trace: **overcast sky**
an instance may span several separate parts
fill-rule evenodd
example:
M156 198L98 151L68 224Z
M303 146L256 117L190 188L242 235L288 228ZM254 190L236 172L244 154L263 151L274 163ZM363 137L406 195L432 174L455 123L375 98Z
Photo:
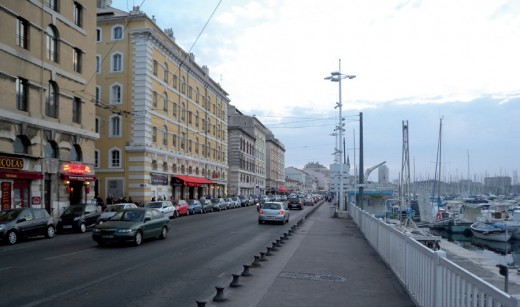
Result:
M257 116L286 147L285 165L301 168L308 162L318 162L328 167L334 162L335 137L331 136L339 120L339 111L334 108L339 98L339 84L324 80L332 71L337 71L341 59L341 72L357 78L342 80L342 98L347 152L352 166L359 157L359 113L363 112L364 136L364 167L369 167L385 161L390 170L390 179L397 178L401 170L403 141L402 122L409 121L409 151L412 179L434 178L440 119L443 118L442 141L442 173L446 180L460 178L480 179L485 176L509 175L515 182L520 163L520 0L492 0L256 0L114 0L112 6L127 11L137 4L148 16L154 16L161 28L173 28L176 41L184 50L194 52L197 64L209 66L211 77L222 85L234 105L245 114ZM376 171L369 179L378 180Z

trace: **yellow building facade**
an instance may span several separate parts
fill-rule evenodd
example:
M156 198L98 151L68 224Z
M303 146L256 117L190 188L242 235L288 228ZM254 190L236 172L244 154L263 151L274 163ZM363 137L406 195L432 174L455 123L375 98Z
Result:
M97 20L97 107L96 130L101 135L96 147L97 191L100 197L118 199L126 198L136 202L147 202L153 198L180 199L198 198L204 195L217 196L227 194L227 108L229 101L227 94L218 84L210 78L208 68L195 63L193 54L186 53L175 42L172 30L160 30L154 21L136 7L129 13L102 4L98 9Z
M94 195L91 184L95 181L94 162L94 148L98 135L95 131L95 56L96 52L95 35L96 23L95 2L84 0L69 1L61 0L30 0L26 1L8 0L0 3L0 75L0 177L1 209L32 206L45 208L56 218L68 204L89 201Z

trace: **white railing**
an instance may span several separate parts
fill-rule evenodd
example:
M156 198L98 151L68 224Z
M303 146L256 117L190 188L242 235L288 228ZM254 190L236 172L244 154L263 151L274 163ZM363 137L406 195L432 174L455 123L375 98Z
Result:
M447 306L461 306L495 307L508 306L520 307L520 295L510 295L447 259L444 250L433 251L395 228L352 204L348 204L348 210L349 214L360 229L369 243L378 253L383 260L401 282L417 305L422 306L442 307Z

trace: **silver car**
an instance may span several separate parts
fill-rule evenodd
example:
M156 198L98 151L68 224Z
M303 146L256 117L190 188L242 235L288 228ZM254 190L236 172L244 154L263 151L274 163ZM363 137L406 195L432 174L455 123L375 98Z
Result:
M258 212L258 223L260 224L263 222L278 222L282 224L282 225L289 221L289 211L285 203L279 202L266 202L261 204L260 204Z
M147 203L145 207L148 207L156 209L164 213L164 215L170 218L175 218L179 216L179 214L175 207L171 201L153 201L148 203Z
M119 204L107 205L107 207L101 214L98 218L97 224L101 224L107 221L118 212L123 210L124 209L128 209L137 208L137 206L133 203L117 203Z

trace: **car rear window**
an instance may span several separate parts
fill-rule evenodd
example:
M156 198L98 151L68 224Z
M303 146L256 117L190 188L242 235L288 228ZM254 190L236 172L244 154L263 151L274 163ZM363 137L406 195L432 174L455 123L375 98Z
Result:
M273 210L281 209L281 205L280 204L272 203L264 203L262 206L263 209L275 209Z

